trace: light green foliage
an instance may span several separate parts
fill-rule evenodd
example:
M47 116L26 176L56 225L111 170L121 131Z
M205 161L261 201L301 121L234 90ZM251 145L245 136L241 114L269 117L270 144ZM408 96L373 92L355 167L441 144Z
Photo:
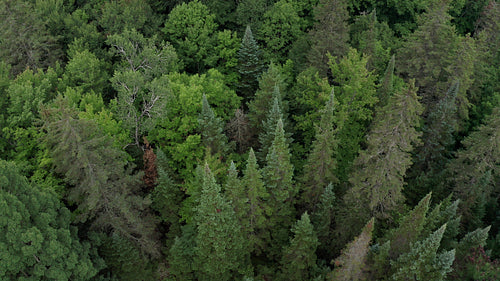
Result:
M101 6L98 13L97 23L103 30L105 34L110 35L119 34L126 30L134 29L146 35L151 35L158 32L157 29L160 23L158 19L148 3L150 1L144 0L119 0L115 1L106 1Z
M456 247L457 241L456 237L459 233L460 220L460 216L457 216L457 212L460 200L451 201L452 194L435 206L431 212L427 216L425 223L424 228L420 236L425 237L437 229L441 225L446 223L447 227L442 239L440 249L448 250Z
M61 58L62 52L60 46L58 45L55 37L49 33L43 19L38 16L34 7L26 1L8 0L0 2L0 39L0 60L5 62L11 65L11 73L16 74L23 72L28 68L34 70L47 68L49 66L55 66L57 60Z
M366 128L372 118L373 112L372 108L378 101L376 94L375 77L366 67L368 58L363 56L354 49L350 49L346 57L342 58L337 64L332 56L329 63L334 83L340 85L336 91L336 99L338 103L336 110L336 125L338 129L337 136L339 144L339 149L337 153L337 159L338 163L337 172L337 176L341 182L346 181L351 170L353 162L357 155L364 140ZM364 221L369 220L368 216Z
M456 196L460 201L459 212L462 216L463 221L466 230L474 229L482 225L481 219L484 214L486 200L492 192L495 184L495 180L500 174L499 164L500 158L500 118L500 107L497 106L489 117L485 120L485 124L479 127L476 131L472 133L462 142L464 149L459 151L456 155L456 159L453 159L448 166L450 174L449 180Z
M164 112L167 95L169 90L167 77L162 74L177 70L177 56L172 46L164 42L157 44L155 37L149 39L145 38L135 30L126 30L121 34L108 37L107 43L112 46L114 51L123 59L120 66L111 79L113 86L118 93L117 98L117 112L125 127L130 133L134 141L133 145L140 146L141 137L146 133L153 128L157 120Z
M347 21L349 16L348 13L345 0L320 0L314 11L314 16L317 22L316 23L309 33L309 35L311 42L311 48L307 56L310 64L318 69L322 77L327 77L329 59L328 54L340 58L348 53L348 39L349 41L348 25Z
M204 169L202 185L202 194L199 205L196 209L195 222L197 226L197 230L194 262L196 269L198 280L232 280L245 273L244 266L248 265L249 253L245 244L246 240L230 203L220 192L221 187L216 183L207 163Z
M310 280L313 276L313 272L316 267L316 249L319 244L317 237L309 218L309 216L306 211L292 228L293 237L290 242L290 244L283 249L283 254L281 262L282 273L281 271L282 280Z
M226 136L223 131L224 126L221 118L215 116L213 111L208 102L205 94L203 94L202 99L202 109L200 114L198 118L199 127L201 132L202 140L202 145L209 149L212 154L216 154L222 157L227 153L229 149L228 144L228 140Z
M68 45L66 50L68 57L72 57L77 52L83 52L87 50L95 54L99 59L109 58L108 51L103 49L105 38L103 34L99 33L95 22L91 22L92 16L84 9L78 9L67 15L63 18L65 31L63 34L65 38L63 40Z
M321 113L321 119L319 123L316 127L316 134L315 139L312 144L312 148L310 154L308 155L307 162L304 168L303 186L304 192L301 199L307 204L309 210L314 210L320 198L321 194L328 184L337 184L338 180L335 174L336 164L335 154L338 144L335 137L334 127L334 118L335 100L333 90L330 97Z
M82 51L76 51L69 56L71 57L65 68L65 71L62 78L62 87L72 87L80 89L84 92L94 91L94 92L99 94L103 93L108 84L109 76L106 70L106 65L104 61L99 59L91 52L87 50Z
M270 195L269 203L272 208L272 214L269 219L274 252L273 250L270 255L276 255L284 244L288 236L288 231L293 222L294 212L294 208L292 202L298 191L296 186L293 181L293 174L294 168L290 161L291 156L288 145L286 141L282 120L278 120L275 133L275 137L266 159L266 165L264 168L264 181Z
M162 31L167 35L167 39L173 44L182 62L186 65L186 69L191 73L199 73L209 66L214 66L216 58L214 52L217 24L214 20L216 15L211 14L207 7L199 1L195 0L188 3L183 3L175 7L170 13Z
M159 144L166 154L169 160L169 166L173 168L182 178L187 179L192 178L193 171L197 163L203 158L204 148L201 144L201 137L199 129L198 117L202 108L202 97L204 93L206 97L210 102L214 115L226 122L230 119L236 109L240 104L240 100L236 93L225 84L223 75L216 70L211 69L206 74L198 75L190 75L186 74L172 73L167 76L169 83L170 90L165 107L166 114L162 115L155 129L149 133L149 139Z
M445 224L424 240L412 244L410 252L402 255L400 257L393 265L395 272L392 276L392 280L423 280L436 281L443 280L447 273L451 271L451 266L454 260L455 254L455 250L446 251L439 254L437 252L444 232L446 228L446 224Z
M244 36L242 40L241 46L238 52L238 59L239 61L238 70L240 77L238 85L238 93L243 99L243 106L247 106L247 104L253 97L258 87L259 80L258 80L263 70L263 67L261 59L261 52L251 30L250 25L247 25Z
M27 179L21 175L17 167L12 163L0 160L0 279L5 280L90 280L102 268L102 261L98 260L92 261L91 256L96 255L96 251L90 251L90 245L86 242L80 242L78 237L76 228L70 225L71 214L69 210L62 205L53 193L41 191L40 189L29 184Z
M365 276L366 264L365 266L367 256L369 251L369 245L371 241L375 220L373 217L364 227L360 235L347 245L340 256L333 262L335 266L331 276L331 280L347 281L364 280Z
M367 148L361 152L356 161L356 169L349 180L353 187L349 194L355 197L356 201L349 201L351 204L355 202L367 202L368 205L356 206L360 208L368 207L371 215L380 218L385 217L392 211L396 210L404 200L402 190L405 183L404 178L406 171L412 164L411 155L414 146L420 142L420 133L415 130L420 121L420 115L423 109L418 100L413 82L407 88L403 89L392 96L386 106L377 113L367 138Z
M238 52L240 49L240 39L235 32L228 30L218 31L216 35L216 43L214 52L217 56L215 64L215 68L221 72L225 77L225 81L234 89L238 85L239 75L237 71L238 61Z
M118 234L132 241L144 252L153 255L158 254L157 242L154 231L154 221L145 209L149 206L150 201L136 194L139 187L137 176L131 175L130 171L126 169L127 161L126 153L114 147L111 139L100 130L96 123L90 120L78 119L76 111L69 107L67 100L59 97L52 106L44 111L44 129L48 132L44 140L53 160L55 172L63 176L66 183L71 187L68 191L67 199L71 204L76 204L75 219L79 222L91 222L92 227L96 229L105 229Z
M280 0L264 13L262 26L259 31L259 36L264 42L265 55L268 60L273 60L282 63L284 62L291 47L291 43L301 36L304 21L298 14L298 7L293 1L285 0Z

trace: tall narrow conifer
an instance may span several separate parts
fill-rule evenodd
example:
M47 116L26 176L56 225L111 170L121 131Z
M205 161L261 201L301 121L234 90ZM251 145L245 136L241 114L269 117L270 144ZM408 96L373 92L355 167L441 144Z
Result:
M238 86L238 94L243 98L242 103L245 108L248 102L252 99L258 87L258 79L264 69L261 60L261 52L251 30L250 25L247 25L238 54L239 63L238 67L238 71L240 75L240 80Z

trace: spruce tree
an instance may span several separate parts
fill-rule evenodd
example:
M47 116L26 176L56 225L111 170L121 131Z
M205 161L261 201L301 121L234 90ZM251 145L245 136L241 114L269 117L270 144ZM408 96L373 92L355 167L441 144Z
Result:
M441 249L448 250L456 247L457 241L457 236L459 233L459 229L461 217L459 216L457 212L459 204L459 200L452 201L452 195L450 194L449 196L436 205L434 207L427 215L424 227L420 236L425 237L432 233L442 225L446 223L447 227L445 233L443 234L443 238L441 242Z
M202 183L202 194L199 204L196 209L196 214L194 220L197 226L196 242L194 263L198 280L228 280L237 279L240 274L245 274L245 266L249 264L249 254L246 245L247 241L242 232L241 226L237 220L234 210L230 203L221 193L221 187L216 183L208 164L205 164Z
M393 93L394 83L394 77L395 59L395 55L393 55L390 60L388 64L384 74L381 78L379 84L380 82L380 86L377 91L378 91L379 107L384 107L387 103L390 97Z
M323 77L327 77L329 56L327 54L340 58L348 52L349 31L348 26L348 21L349 15L347 9L347 4L345 0L320 0L314 11L316 23L309 33L311 44L311 48L307 56L311 65L317 68Z
M367 149L361 152L356 161L356 169L351 176L350 181L352 188L346 195L344 200L349 207L349 218L346 223L360 227L361 220L374 216L379 219L387 218L391 212L399 209L404 200L402 190L405 183L404 178L406 171L411 165L411 153L414 145L419 143L420 133L415 129L419 124L420 115L422 111L422 107L418 101L415 86L411 82L407 89L403 89L392 96L388 103L376 116L368 136ZM354 225L355 221L360 224Z
M266 119L262 123L263 131L259 134L260 150L258 154L259 159L265 159L268 153L273 141L275 137L275 130L278 120L284 120L283 113L282 115L281 96L280 91L278 86L275 86L272 97L272 105L266 115Z
M303 188L302 201L305 203L310 211L314 211L322 193L328 184L337 184L338 180L335 174L336 164L335 154L338 144L335 137L334 124L334 95L333 89L330 98L321 113L321 119L316 128L316 135L312 145L312 149L309 155L305 167L304 165Z
M270 255L276 257L287 240L289 230L293 222L294 213L293 200L297 193L297 189L293 182L293 174L294 168L290 161L291 156L288 145L285 138L282 120L278 120L275 133L275 137L266 159L266 165L264 168L264 181L270 195L269 203L272 208L272 212L269 219L272 241L272 250Z
M472 133L462 142L464 149L457 152L456 158L449 163L448 168L450 174L449 181L454 191L455 196L460 199L459 212L462 216L463 224L465 230L471 230L476 228L482 226L482 218L484 214L486 201L488 200L495 184L495 177L500 176L500 141L500 107L493 108L493 113L485 120L485 124L480 126L476 131Z
M309 218L309 216L306 211L292 228L293 237L290 242L290 244L283 249L283 255L281 261L281 280L310 280L314 277L313 273L316 266L316 249L319 244L317 237Z
M227 142L229 141L223 131L224 126L221 118L215 116L214 112L210 106L208 102L205 94L203 94L202 101L202 110L198 118L198 122L200 126L200 129L202 137L202 142L204 146L210 150L212 154L216 154L224 156L228 149Z
M247 25L238 54L239 63L238 67L238 71L240 75L240 80L238 86L238 94L243 98L242 101L243 106L246 107L248 102L252 99L259 85L259 78L263 70L263 67L261 59L261 52L256 41L253 36L250 25Z
M439 254L437 252L444 232L446 228L446 224L445 224L424 240L413 243L409 252L401 255L397 261L393 264L394 269L394 273L391 278L396 281L403 280L422 280L437 281L444 280L445 276L453 269L451 267L453 263L455 255L455 250L446 251Z
M332 183L329 183L324 189L319 199L317 208L315 212L311 214L311 221L317 234L320 244L318 247L318 256L325 260L330 260L326 257L331 257L333 250L332 245L336 242L332 240L334 240L333 229L335 220L334 213L335 215L336 199Z
M331 276L330 280L348 281L353 280L365 280L366 259L370 249L369 247L372 238L372 234L374 227L375 219L373 218L363 227L361 234L345 247L340 257L339 257L333 262L335 266Z

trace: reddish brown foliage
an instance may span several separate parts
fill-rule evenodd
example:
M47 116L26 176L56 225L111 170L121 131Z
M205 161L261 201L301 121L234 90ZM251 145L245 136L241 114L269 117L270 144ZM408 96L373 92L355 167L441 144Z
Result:
M143 157L144 169L144 174L143 178L142 178L147 188L151 190L155 187L158 176L158 174L156 164L156 159L157 157L154 152L150 144L147 140L148 139L144 138L144 142L145 146Z

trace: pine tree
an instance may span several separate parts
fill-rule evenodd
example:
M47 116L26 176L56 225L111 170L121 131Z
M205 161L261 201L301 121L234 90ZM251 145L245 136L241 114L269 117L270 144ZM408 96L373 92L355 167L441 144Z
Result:
M269 219L272 241L272 249L271 256L277 256L288 237L288 232L293 222L294 212L293 199L297 192L297 189L293 182L293 172L294 168L290 161L291 155L285 138L282 120L278 120L275 133L275 137L266 159L266 165L264 168L264 181L270 195L269 204L272 208L272 213Z
M252 99L258 87L259 80L258 80L263 70L263 66L261 60L261 52L256 41L253 36L250 25L247 25L238 54L239 63L238 67L238 71L240 75L240 80L238 86L238 94L243 98L242 101L243 106L246 107L248 102Z
M316 249L319 243L308 215L306 211L293 227L291 231L294 235L290 242L290 245L284 248L281 263L282 273L281 271L282 280L309 280L313 277L312 272L316 267Z
M329 56L328 58L327 53L340 59L340 58L348 52L349 31L347 22L349 17L345 0L320 0L314 11L315 18L317 22L309 34L311 42L311 49L307 56L310 64L318 69L323 77L327 77Z
M213 111L208 102L205 94L203 94L202 101L202 110L198 118L198 122L200 126L200 129L202 137L202 142L204 146L210 150L212 154L218 154L222 156L229 150L227 144L228 140L226 136L223 131L224 126L221 118L215 116Z
M315 139L312 145L312 149L308 157L307 162L304 168L303 185L304 191L302 195L302 199L307 205L309 210L313 212L315 209L321 194L328 184L337 184L338 180L335 174L336 166L335 152L338 144L335 137L334 124L334 96L333 89L329 100L321 112L321 119L316 129Z
M199 280L229 280L237 278L241 274L246 273L244 267L249 264L249 255L246 244L247 242L244 236L240 225L236 218L234 210L230 203L221 193L221 187L216 183L208 164L205 164L202 185L202 194L199 205L196 209L196 214L194 220L197 226L197 230L194 263L196 270L196 274Z
M376 116L369 133L366 150L362 151L356 161L357 170L353 172L350 181L352 188L345 197L346 204L348 204L353 215L358 213L364 219L372 215L379 219L387 218L391 211L398 210L404 199L402 190L405 183L404 178L406 171L411 165L411 153L414 144L418 144L420 133L414 128L419 125L419 120L422 109L417 97L415 86L411 82L407 89L403 89L392 96L388 103ZM359 222L359 218L354 218Z
M469 230L474 229L482 225L482 219L486 202L489 198L493 187L495 185L494 178L500 176L500 140L500 107L493 108L493 113L485 120L485 124L479 127L476 131L472 133L462 142L464 149L458 152L456 159L453 159L448 166L450 174L449 181L457 198L460 199L459 212L462 216L463 224L465 230Z
M365 275L363 270L366 270L366 258L369 252L369 248L372 237L372 233L374 228L375 219L373 217L365 226L362 230L361 234L348 244L342 252L341 256L337 258L334 262L335 267L332 273L330 280L343 280L348 281L353 280L364 280Z
M444 232L446 228L446 224L445 224L424 240L414 243L411 248L410 252L401 255L397 261L393 265L395 273L392 276L392 280L422 280L437 281L444 280L446 274L452 270L451 268L455 255L455 250L445 251L438 255L437 252Z

